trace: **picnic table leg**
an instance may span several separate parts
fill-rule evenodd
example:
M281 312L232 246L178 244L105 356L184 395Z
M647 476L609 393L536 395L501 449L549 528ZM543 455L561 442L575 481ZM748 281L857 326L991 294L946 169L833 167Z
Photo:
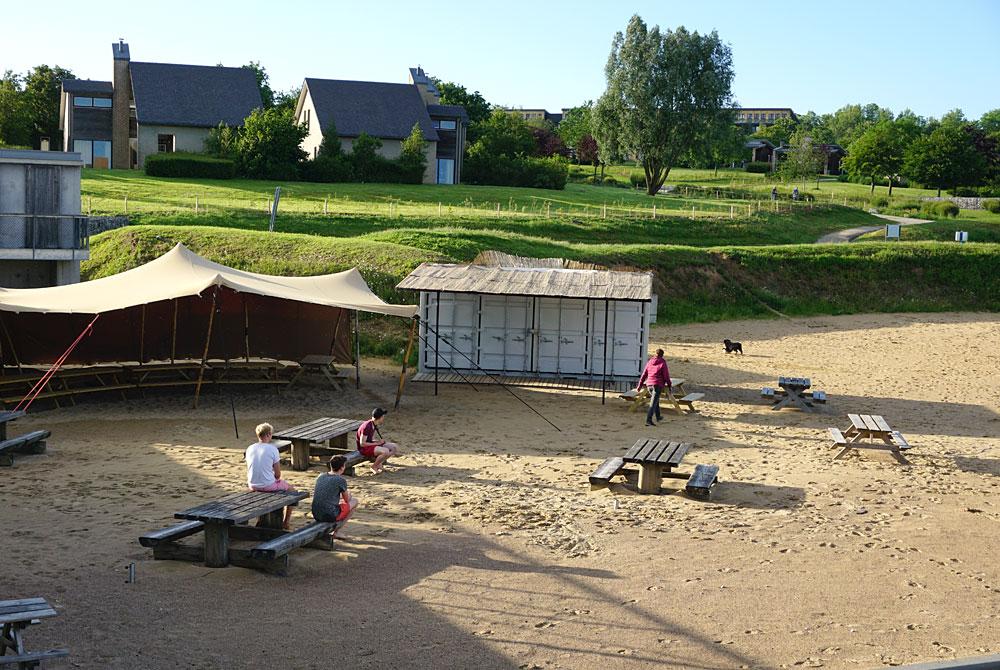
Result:
M207 567L226 567L229 563L229 558L228 554L229 546L229 542L228 527L221 523L216 523L205 521L205 563Z
M294 470L301 471L307 470L309 466L310 453L309 448L309 443L307 440L293 439L291 448L292 456L292 466Z
M348 441L348 437L346 433L345 434L332 438L329 440L328 444L330 448L338 449L347 450Z
M781 409L787 405L791 402L791 398L790 394L785 394L784 396L774 402L773 406L771 408L772 411Z
M282 508L261 516L257 525L261 527L279 529L283 528L284 508Z
M662 466L654 464L641 464L639 479L639 490L643 493L658 493L660 489L662 481Z
M840 459L848 454L854 447L849 445L844 447L834 458L835 460Z

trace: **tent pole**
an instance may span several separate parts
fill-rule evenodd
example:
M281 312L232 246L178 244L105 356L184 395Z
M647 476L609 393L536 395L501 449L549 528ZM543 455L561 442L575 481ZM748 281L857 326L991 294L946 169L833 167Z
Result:
M335 356L336 352L336 346L337 338L342 317L346 310L342 308L338 308L337 318L334 324L329 353L331 356Z
M605 324L604 322L603 359L602 388L602 405L605 405L607 366L607 348L608 332L609 310L609 302L606 298L605 303Z
M0 328L2 328L6 340L7 340L10 350L12 356L19 373L22 372L22 367L12 340L2 316L0 316ZM0 360L0 366L2 366L2 360Z
M170 359L172 365L175 361L177 328L178 306L176 297L173 301L174 305L171 347L171 354Z
M415 333L418 321L418 317L414 316L411 322L411 325L408 342L404 355L402 365L402 369L397 390L394 406L394 409L398 409L405 382L408 360L411 354L415 336Z
M139 366L142 366L144 359L144 338L145 330L146 306L144 303L141 307L140 327L139 348Z
M438 396L438 378L440 361L439 354L439 348L440 311L440 291L436 291L436 305L435 328L435 346L434 344L435 361L434 395Z
M249 346L249 324L248 309L245 295L243 295L244 327L245 360L249 364L250 353Z
M355 309L355 327L354 332L355 338L355 354L356 388L360 389L360 350L359 327L359 311Z
M196 386L196 390L194 400L194 408L197 409L205 368L209 351L209 348L217 302L218 294L218 287L216 287L213 296L213 300L210 313L203 355Z

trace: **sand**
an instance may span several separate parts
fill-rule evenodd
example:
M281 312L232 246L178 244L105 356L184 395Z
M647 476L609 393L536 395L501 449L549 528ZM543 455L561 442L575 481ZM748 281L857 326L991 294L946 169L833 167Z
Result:
M235 394L241 438L234 437L228 397L209 394L195 411L184 396L86 402L69 409L38 411L12 425L12 434L43 427L53 431L47 454L21 457L0 475L0 598L46 596L61 614L26 633L30 647L67 646L73 654L61 667L102 668L406 668L861 668L1000 652L1000 414L1000 323L994 314L911 314L854 316L656 327L653 344L665 346L672 373L706 396L698 415L673 416L651 429L613 397L602 407L598 393L516 390L562 430L558 433L500 388L445 385L412 384L382 432L406 451L384 475L350 480L361 506L336 552L296 551L288 577L153 559L136 541L140 533L171 524L173 512L243 487L242 450L258 420L286 426L320 416L362 417L375 404L390 405L398 372L389 362L365 364L362 390L295 389L281 395L256 389ZM592 493L586 477L600 461L641 437L684 440L693 444L681 470L703 463L719 464L721 481L709 503L680 494L683 481L666 479L661 496L640 496L623 484ZM836 462L826 426L847 427L847 412L880 413L910 440L912 467L899 466L887 453L868 450ZM809 376L831 399L820 413L772 412L758 393L780 375ZM310 488L319 468L287 473L294 485ZM725 355L722 338L743 341L745 356ZM126 565L136 561L137 582L126 583ZM292 523L306 523L304 505Z

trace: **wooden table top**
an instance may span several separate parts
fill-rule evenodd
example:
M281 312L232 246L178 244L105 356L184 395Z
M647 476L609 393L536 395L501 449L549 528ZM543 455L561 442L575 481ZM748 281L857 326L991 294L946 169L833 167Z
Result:
M25 411L0 411L0 423L5 423L25 416Z
M331 366L334 362L334 357L330 355L311 354L306 356L299 361L300 365L305 366L324 366L322 365Z
M361 421L337 418L321 418L290 428L276 431L272 437L282 439L296 439L320 442L335 438L350 432L356 432L363 422Z
M679 464L690 447L689 443L648 439L640 439L626 451L623 461L632 463L669 465L673 466Z
M851 422L854 429L861 431L877 433L891 433L893 430L881 415L868 415L848 414L848 417Z
M174 514L175 518L233 525L256 518L281 509L308 497L309 493L304 491L290 492L262 492L250 491L229 495Z
M809 378L795 377L778 377L778 385L784 388L789 386L799 388L810 388L811 384L811 380Z
M17 600L0 601L0 624L15 623L56 616L57 612L47 602L44 598L30 598Z

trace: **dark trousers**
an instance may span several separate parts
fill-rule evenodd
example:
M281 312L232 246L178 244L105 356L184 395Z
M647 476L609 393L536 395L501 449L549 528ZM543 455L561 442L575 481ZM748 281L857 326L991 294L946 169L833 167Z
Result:
M661 393L664 387L662 386L650 386L649 389L651 394L649 407L646 419L647 423L651 423L654 415L658 421L662 419L659 403Z

